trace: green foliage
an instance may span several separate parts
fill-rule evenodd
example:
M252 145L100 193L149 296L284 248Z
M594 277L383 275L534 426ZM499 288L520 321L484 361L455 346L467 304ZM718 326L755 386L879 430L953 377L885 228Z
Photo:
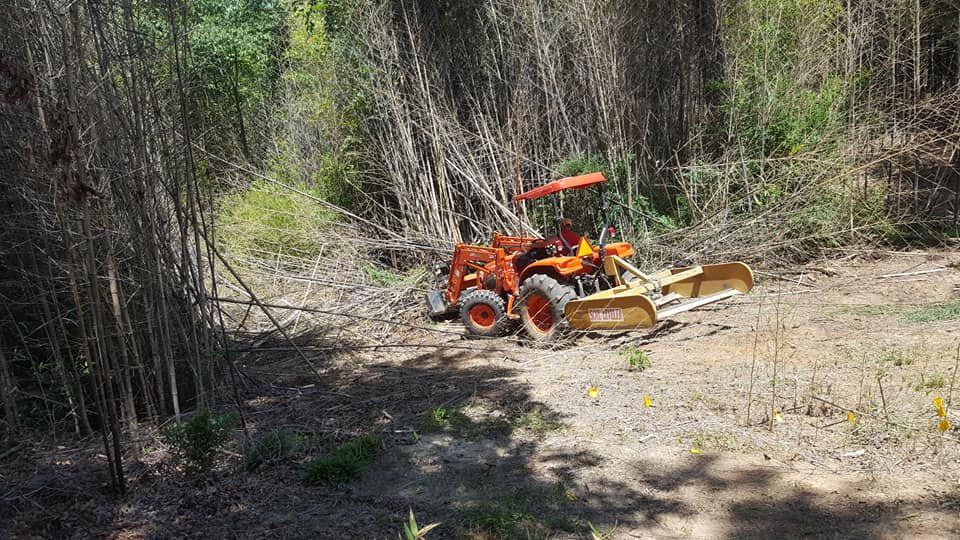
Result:
M730 450L738 448L740 444L735 434L725 433L698 432L691 438L691 447L702 450L707 449L711 449Z
M849 307L842 310L844 312L858 315L879 317L884 316L898 316L904 321L916 323L925 323L956 320L960 320L960 300L949 300L945 302L916 307L892 305L873 305Z
M418 424L418 430L427 433L454 432L468 438L474 438L485 435L509 432L512 428L510 423L500 418L486 419L475 419L468 415L466 411L467 407L464 403L452 406L439 406L429 412Z
M367 97L363 88L364 72L355 51L363 49L353 42L358 37L349 30L354 4L337 0L299 2L293 6L287 17L290 45L284 53L286 68L283 73L286 95L284 111L286 127L279 145L281 150L272 160L271 167L277 174L298 179L314 188L327 200L358 212L364 199L360 168L362 117L368 113Z
M429 433L434 432L440 432L452 429L462 428L470 425L472 421L463 411L463 404L455 407L451 407L439 406L433 409L418 425L420 431Z
M485 533L496 538L510 538L543 539L551 537L557 532L562 531L573 532L578 525L568 517L570 501L574 499L561 483L549 488L522 488L489 502L473 505L464 512L461 523L470 536Z
M921 379L914 388L917 391L939 389L946 387L946 381L944 376L940 374L934 374L927 377L921 375Z
M218 218L218 228L221 241L233 249L252 254L271 255L281 252L301 257L317 257L321 248L322 231L330 220L330 214L315 201L308 197L264 181L258 181L246 190L223 197L220 202L220 212ZM296 186L303 192L318 197L317 191L305 186Z
M405 540L423 540L429 532L440 525L440 523L432 523L421 528L417 523L412 509L410 509L408 522L403 525L403 532Z
M893 349L883 350L878 356L877 360L882 363L890 363L897 367L912 365L915 361L915 357L905 351Z
M895 236L896 232L886 211L885 194L881 188L875 188L865 191L843 186L840 182L814 184L806 186L790 186L800 192L799 199L803 203L795 205L787 218L785 226L788 236L798 239L798 245L808 244L812 247L838 246L866 237L871 237L881 239ZM801 180L801 175L791 176L790 183Z
M217 452L229 438L230 431L238 420L236 413L221 414L210 411L201 411L192 417L189 421L170 426L161 432L161 440L170 447L170 452L187 474L195 474L204 472L210 469L214 463Z
M309 442L311 438L302 434L284 430L270 432L244 451L244 466L250 472L265 463L281 459L296 451Z
M649 183L634 174L636 158L633 154L612 158L600 154L574 155L552 166L558 177L574 176L599 171L603 172L608 180L604 189L612 223L621 231L640 223L652 234L659 234L675 230L686 220L684 203L668 199L661 192L656 199L644 190L652 192ZM602 226L599 200L597 190L576 190L561 194L564 215L575 220L575 229L586 234L595 242ZM552 210L549 204L540 204L537 215L537 224L548 222L548 231L553 231Z
M182 35L189 30L189 39L179 41L178 46L188 50L180 50L179 72L168 51L173 50L168 7L165 2L147 2L137 11L139 35L147 47L165 51L153 68L162 86L172 87L182 80L191 111L191 122L199 125L196 132L203 132L204 146L225 155L239 148L247 158L255 161L265 139L257 135L261 122L266 122L273 111L278 85L282 52L288 45L283 25L286 11L284 2L273 0L187 0L183 10L170 6L177 15L174 22Z
M309 484L332 485L346 482L360 477L377 455L380 448L380 441L376 437L368 435L347 442L336 448L330 457L312 459L305 464L305 481Z
M489 416L476 419L467 414L465 404L450 406L440 406L430 411L418 424L418 430L425 433L453 432L468 438L510 433L513 429L523 429L541 437L550 432L559 430L565 427L558 414L537 403L523 407L504 417Z
M904 315L904 319L911 322L922 323L956 320L960 320L960 300L951 300L944 302L922 307L909 311Z
M375 284L384 287L397 287L414 285L420 279L425 275L421 268L412 268L408 273L401 273L370 264L365 264L360 267L365 275Z
M559 416L556 412L545 410L543 406L535 404L528 410L524 412L514 419L512 423L515 427L527 430L540 437L544 436L550 432L561 430L567 426L560 420Z
M717 125L745 149L748 157L760 157L794 155L821 144L842 125L841 121L856 79L844 79L830 63L822 62L822 55L839 50L844 40L839 18L843 12L843 4L837 0L748 0L731 9L723 24L731 51L734 77L729 81L713 84L723 97L720 109L722 121Z
M648 352L635 347L624 347L619 353L621 356L626 358L630 368L641 372L652 366L651 359Z

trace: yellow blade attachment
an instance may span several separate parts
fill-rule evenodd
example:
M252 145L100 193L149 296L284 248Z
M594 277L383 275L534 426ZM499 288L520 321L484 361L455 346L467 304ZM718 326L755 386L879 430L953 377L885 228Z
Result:
M668 269L653 275L647 276L619 257L611 256L603 262L610 275L618 277L621 268L639 276L638 280L571 301L565 306L565 314L570 326L576 329L623 329L652 327L661 319L747 292L753 288L753 273L747 265L737 262ZM665 305L658 314L657 302ZM650 298L651 293L660 299L655 301ZM673 305L666 305L677 301L681 303Z
M657 307L644 293L644 289L624 285L579 299L570 301L565 308L565 315L571 327L578 329L623 329L654 326L657 321Z
M663 285L662 294L676 293L689 298L694 298L708 296L730 289L745 293L750 291L754 284L752 271L746 264L739 262L726 263L700 266L701 271L680 280L668 284L671 278L675 278L686 272L692 268L671 268L657 275Z

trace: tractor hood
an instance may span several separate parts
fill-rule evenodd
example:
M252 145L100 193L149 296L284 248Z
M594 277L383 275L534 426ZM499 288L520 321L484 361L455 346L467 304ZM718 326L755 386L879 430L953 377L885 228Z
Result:
M559 179L517 195L514 200L518 201L534 199L553 194L568 189L580 189L608 181L602 172L595 172L589 174Z

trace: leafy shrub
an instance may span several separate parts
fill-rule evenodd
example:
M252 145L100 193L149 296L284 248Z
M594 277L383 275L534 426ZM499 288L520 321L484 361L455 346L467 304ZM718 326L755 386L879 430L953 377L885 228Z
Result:
M281 187L262 181L253 184L249 189L222 198L218 227L221 240L231 248L255 255L272 255L281 252L301 257L314 258L321 250L321 232L330 220L330 214L312 198ZM295 186L299 191L318 198L321 194L318 190L303 186Z
M191 474L201 473L210 469L214 463L217 451L228 439L230 430L238 423L236 414L220 414L209 411L201 411L188 421L170 426L161 433L161 440L170 447L170 451L176 461L180 463L186 473Z
M376 437L368 435L347 442L339 446L330 457L319 458L308 461L305 466L305 481L310 484L333 485L359 478L376 456L380 447L380 442Z
M637 177L635 156L631 154L609 158L601 154L573 155L555 164L552 168L561 177L573 176L600 171L609 179L604 188L611 219L621 230L624 226L633 227L635 223L645 226L647 230L655 234L667 232L678 228L686 216L680 213L683 203L669 199L662 190L656 192L656 198L649 182ZM565 217L572 217L585 234L597 234L603 224L583 222L588 219L600 220L600 203L596 190L585 190L575 193L563 193ZM549 205L540 205L538 217L542 219L553 215Z

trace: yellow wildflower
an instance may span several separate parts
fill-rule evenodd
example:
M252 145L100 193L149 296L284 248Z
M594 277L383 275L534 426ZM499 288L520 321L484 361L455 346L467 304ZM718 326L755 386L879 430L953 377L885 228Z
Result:
M933 401L936 411L938 417L942 418L946 418L946 410L943 403L943 399L940 397L936 397Z

